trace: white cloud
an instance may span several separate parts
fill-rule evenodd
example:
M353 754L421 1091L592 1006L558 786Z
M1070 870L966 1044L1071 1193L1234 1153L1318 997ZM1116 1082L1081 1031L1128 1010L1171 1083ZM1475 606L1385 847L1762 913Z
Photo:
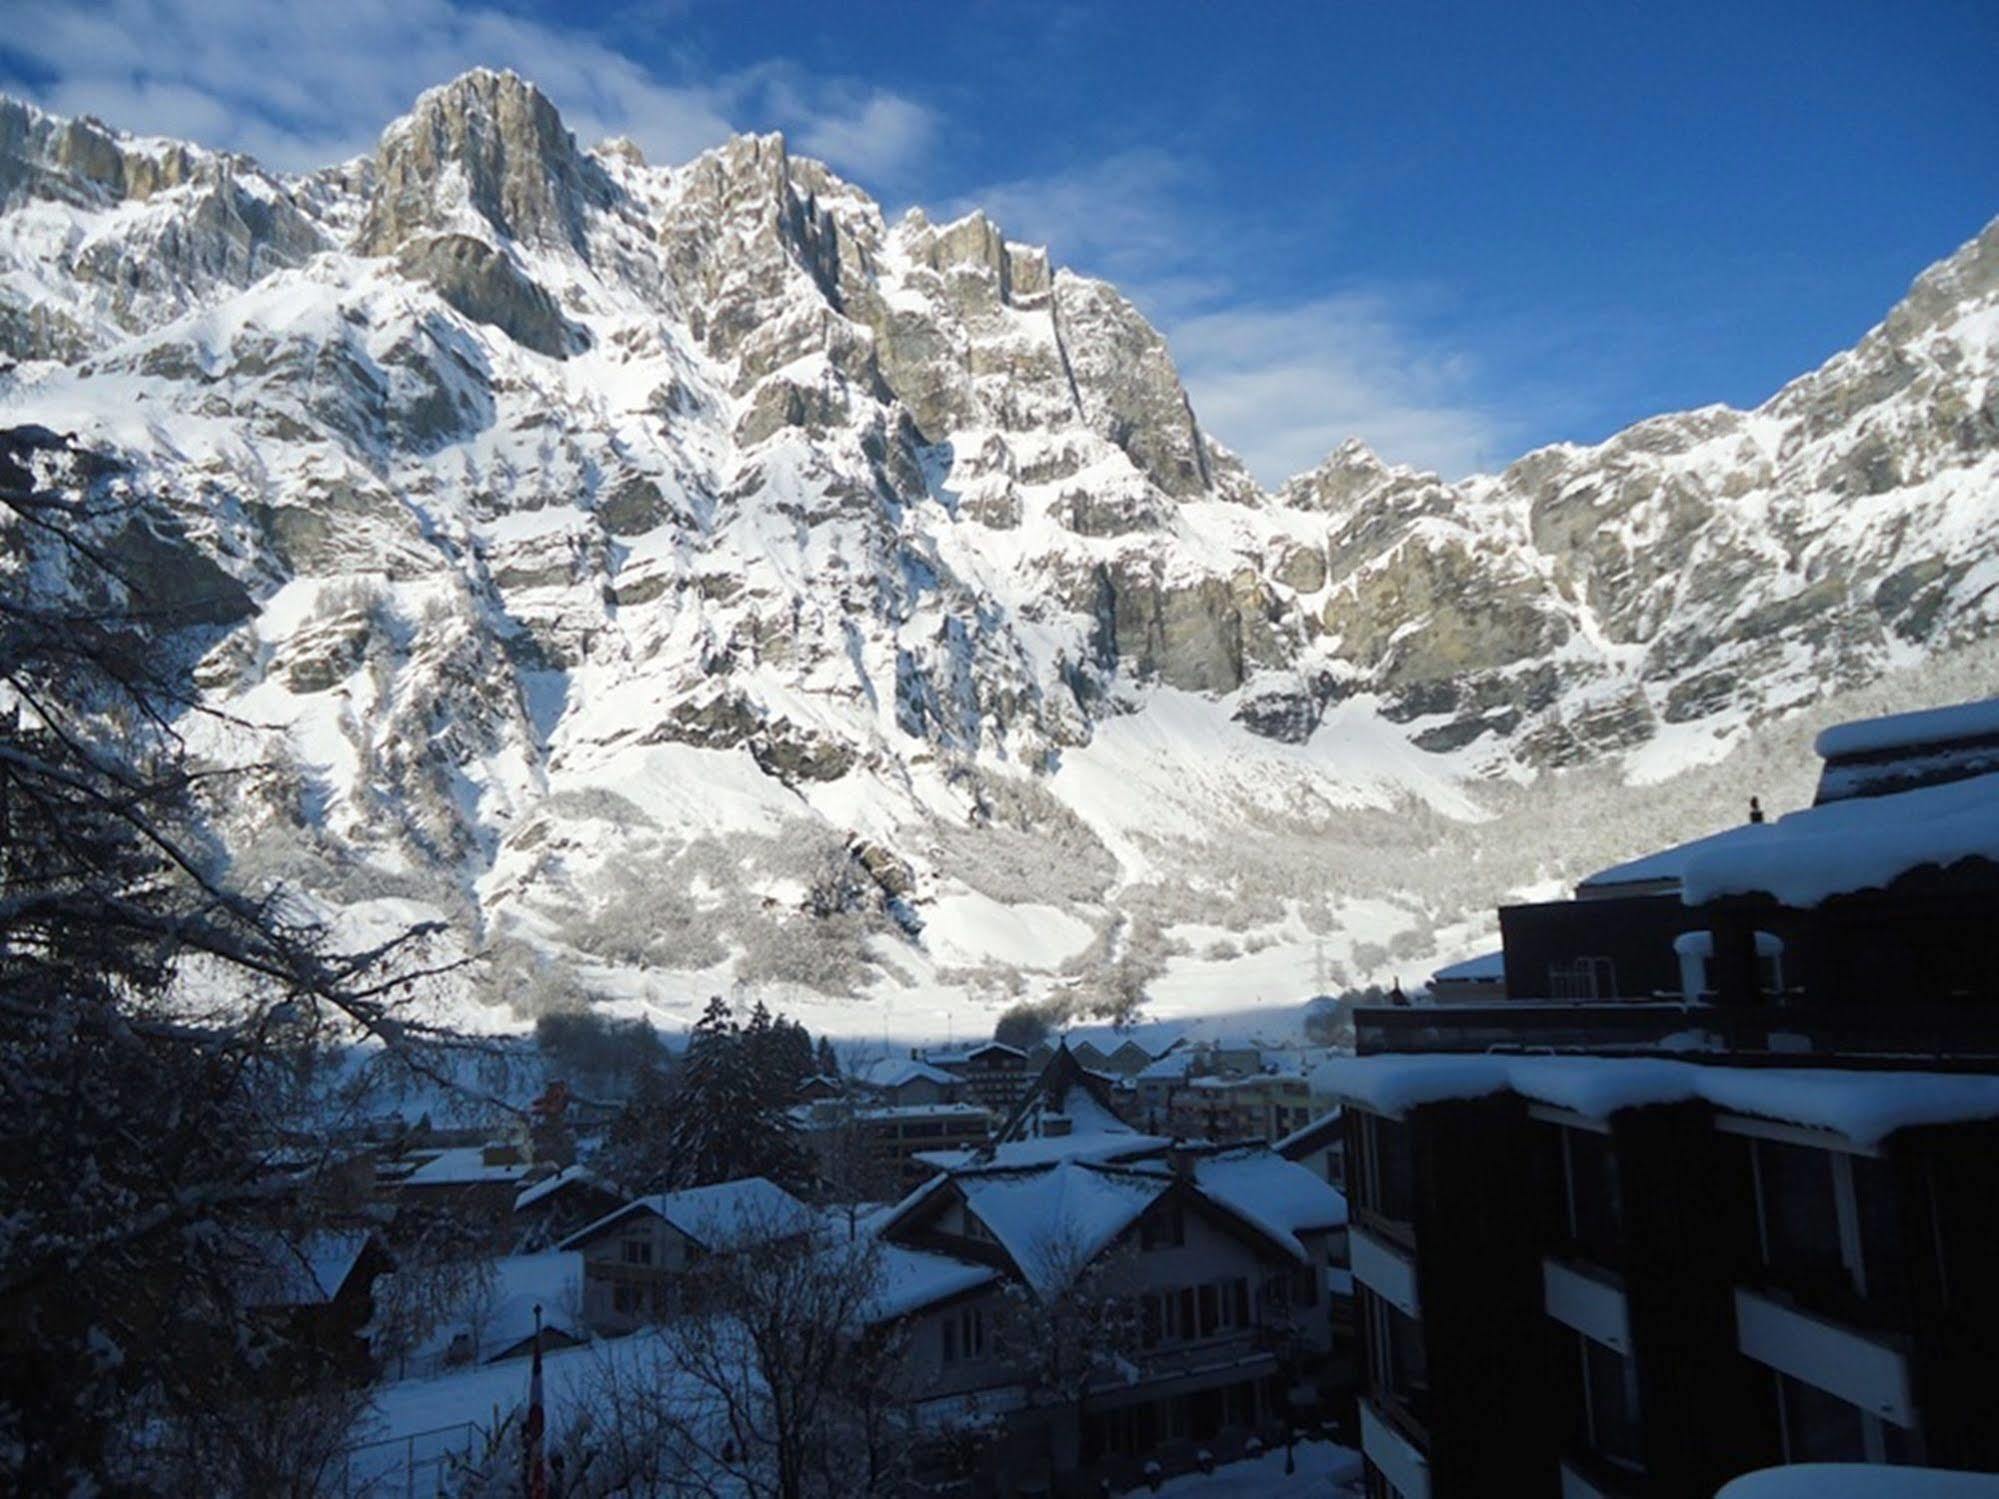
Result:
M1433 347L1411 333L1388 296L1350 293L1300 302L1223 308L1172 321L1166 328L1186 385L1205 429L1239 452L1267 486L1312 467L1348 437L1359 437L1388 461L1416 464L1456 478L1504 460L1511 424L1474 398L1474 366L1461 354Z
M1167 151L1131 150L1051 174L996 183L946 205L949 215L983 206L1011 239L1047 244L1055 261L1112 279L1165 333L1204 429L1240 454L1259 480L1270 487L1316 464L1343 441L1357 435L1385 458L1459 476L1502 459L1510 425L1477 397L1474 362L1418 332L1409 311L1413 296L1387 288L1285 301L1249 293L1241 268L1256 245L1254 228L1204 209L1203 174Z
M935 120L926 107L893 93L840 80L808 81L782 63L710 78L661 76L586 34L455 0L111 0L86 10L61 0L17 0L10 8L9 47L51 80L26 89L35 101L62 114L92 113L123 129L181 137L252 154L279 170L303 170L369 150L383 125L406 111L417 94L474 66L513 68L549 93L580 140L628 134L656 161L681 161L741 128L783 128L805 149L864 179L895 180L932 145Z

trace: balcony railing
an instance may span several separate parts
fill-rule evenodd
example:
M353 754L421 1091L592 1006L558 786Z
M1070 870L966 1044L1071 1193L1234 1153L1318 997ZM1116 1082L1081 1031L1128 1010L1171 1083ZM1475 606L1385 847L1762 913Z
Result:
M1723 1053L1796 1065L1800 1057L1892 1058L1905 1067L1918 1058L1929 1068L1989 1070L1999 1054L1999 1030L1993 1009L1976 1005L1898 1000L1891 1009L1798 1005L1763 1005L1734 1008L1666 999L1613 1001L1498 1000L1490 1003L1361 1008L1354 1011L1356 1051L1363 1055L1382 1053L1521 1053L1568 1052L1704 1054Z

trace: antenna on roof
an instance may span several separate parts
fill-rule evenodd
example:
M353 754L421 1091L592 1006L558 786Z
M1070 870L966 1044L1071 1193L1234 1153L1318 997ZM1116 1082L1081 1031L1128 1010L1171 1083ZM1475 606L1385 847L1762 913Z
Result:
M1749 820L1750 824L1761 824L1765 822L1765 815L1760 805L1760 798L1754 796L1750 797Z

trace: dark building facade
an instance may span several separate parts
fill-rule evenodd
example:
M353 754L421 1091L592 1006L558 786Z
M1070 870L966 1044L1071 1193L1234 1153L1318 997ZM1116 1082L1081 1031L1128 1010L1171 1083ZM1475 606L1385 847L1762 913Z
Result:
M1585 881L1577 900L1503 910L1507 1001L1359 1013L1359 1057L1333 1065L1346 1106L1351 1253L1365 1369L1361 1424L1372 1494L1417 1499L1494 1494L1705 1498L1733 1476L1782 1462L1859 1461L1999 1472L1999 964L1999 783L1988 745L1999 704L1847 727L1821 737L1826 766L1816 806L1777 823L1755 822Z

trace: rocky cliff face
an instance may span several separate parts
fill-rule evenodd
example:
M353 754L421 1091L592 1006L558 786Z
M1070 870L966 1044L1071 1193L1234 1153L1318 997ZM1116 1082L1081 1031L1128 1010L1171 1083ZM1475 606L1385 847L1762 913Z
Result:
M1650 780L1724 755L1757 723L1990 632L1999 577L1999 224L1925 276L1877 330L1752 413L1715 408L1649 421L1595 448L1552 447L1464 485L1384 465L1357 442L1268 495L1200 428L1161 335L1112 287L1055 267L985 218L888 223L866 195L772 137L739 137L680 168L650 166L626 143L579 147L548 100L514 75L478 72L426 94L369 157L304 178L0 101L0 419L77 431L107 461L96 483L134 503L172 556L142 578L164 600L199 566L207 596L231 598L174 637L208 697L269 734L194 730L217 759L279 753L291 766L267 798L217 810L247 873L299 881L350 913L420 900L593 990L672 1008L729 977L846 992L983 993L1077 982L1141 942L1155 967L1266 883L1265 926L1336 950L1355 979L1399 932L1446 944L1459 898L1405 892L1396 915L1346 919L1358 872L1279 877L1243 835L1310 839L1329 825L1490 814L1492 796L1554 767L1602 766ZM854 849L903 872L887 892Z

